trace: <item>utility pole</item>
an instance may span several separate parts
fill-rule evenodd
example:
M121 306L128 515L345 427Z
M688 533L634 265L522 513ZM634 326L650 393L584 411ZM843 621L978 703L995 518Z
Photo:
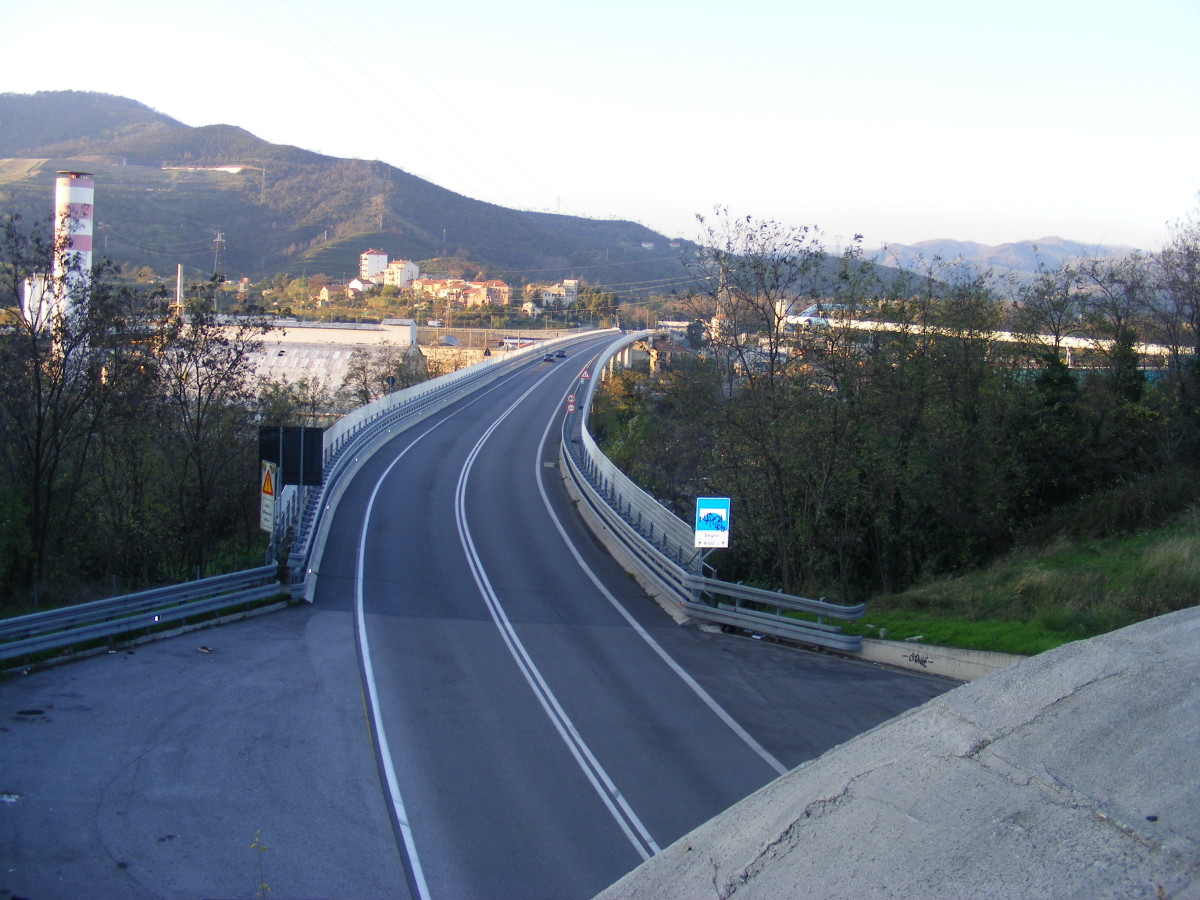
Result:
M220 253L225 241L221 232L218 227L214 241L214 261L213 270L214 276L220 272L219 263Z

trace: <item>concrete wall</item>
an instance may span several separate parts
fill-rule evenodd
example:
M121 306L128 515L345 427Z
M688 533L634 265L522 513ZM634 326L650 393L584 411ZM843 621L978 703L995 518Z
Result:
M852 655L857 658L941 676L961 681L970 681L1012 665L1026 658L1020 655L994 652L957 649L912 642L900 642L864 638L862 652Z

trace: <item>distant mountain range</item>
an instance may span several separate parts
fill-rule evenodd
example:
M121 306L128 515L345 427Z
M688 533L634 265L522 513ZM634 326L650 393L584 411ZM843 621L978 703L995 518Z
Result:
M359 254L370 248L421 262L426 270L504 278L513 284L575 277L593 285L618 286L621 294L682 292L691 282L683 261L696 250L693 242L672 240L637 223L514 210L467 198L381 162L329 157L291 146L271 144L234 125L190 127L131 99L89 92L0 93L0 213L19 213L28 223L50 223L55 171L75 168L96 174L96 250L116 262L149 266L164 274L181 262L197 276L220 270L230 277L303 272L352 277L357 271ZM890 246L875 259L881 265L913 270L934 256L1004 272L1036 272L1038 255L1050 268L1070 257L1122 254L1130 248L1086 246L1054 237L996 247L949 240Z
M1086 244L1057 237L1044 237L1034 240L991 246L973 242L948 239L930 240L909 245L891 244L869 257L880 264L910 270L919 270L936 260L952 265L960 265L981 272L990 271L994 280L1011 276L1023 281L1038 271L1039 263L1051 270L1073 261L1095 258L1121 257L1133 253L1135 248L1127 246Z

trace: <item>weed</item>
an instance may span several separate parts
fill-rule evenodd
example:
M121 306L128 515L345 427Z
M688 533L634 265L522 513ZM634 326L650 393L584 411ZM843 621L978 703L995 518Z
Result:
M256 829L255 839L250 846L251 850L257 851L257 857L259 872L259 887L255 895L259 900L264 900L269 891L269 886L266 880L264 855L268 848L261 840L261 829Z

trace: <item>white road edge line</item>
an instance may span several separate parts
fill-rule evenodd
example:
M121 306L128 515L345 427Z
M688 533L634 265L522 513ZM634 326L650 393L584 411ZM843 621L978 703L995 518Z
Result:
M605 586L584 560L576 547L569 537L550 503L545 487L540 463L548 436L556 418L552 415L543 434L535 470L535 475L543 502L570 553L598 590L651 648L735 734L781 776L790 770L762 746L687 672L673 659L633 617Z
M360 535L355 573L356 621L364 675L367 685L372 717L391 801L399 826L415 884L420 900L429 900L430 894L419 859L406 809L400 791L380 707L374 670L372 665L370 646L366 630L363 586L366 542L368 527L376 498L384 481L399 462L420 440L445 421L444 419L434 424L406 446L386 468L374 486L364 513Z

